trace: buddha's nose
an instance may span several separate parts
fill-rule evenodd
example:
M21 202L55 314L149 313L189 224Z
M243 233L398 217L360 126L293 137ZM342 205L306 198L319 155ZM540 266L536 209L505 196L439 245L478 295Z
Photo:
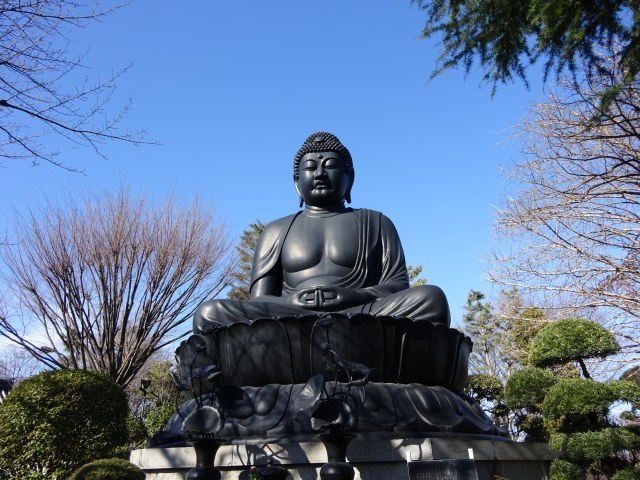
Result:
M323 176L326 174L325 170L320 165L315 171L314 173L314 177L318 177Z

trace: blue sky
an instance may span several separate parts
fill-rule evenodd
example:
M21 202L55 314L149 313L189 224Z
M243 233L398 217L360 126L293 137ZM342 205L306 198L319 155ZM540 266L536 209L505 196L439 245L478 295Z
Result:
M543 87L533 77L530 91L522 83L501 87L492 100L489 86L481 85L478 72L451 71L429 81L438 51L435 41L419 39L425 15L408 1L329 0L325 1L289 0L264 2L136 0L105 20L70 35L71 49L86 52L84 73L91 79L132 64L132 68L120 81L112 104L114 109L132 99L134 109L126 118L125 127L146 129L161 145L136 147L112 143L105 150L110 159L104 160L85 150L69 151L64 158L69 165L86 170L83 176L44 165L33 168L24 163L5 161L0 173L0 227L9 230L10 205L22 208L26 202L67 189L82 191L117 188L122 183L160 197L171 191L186 199L197 193L212 203L235 239L256 218L266 222L297 210L297 200L292 181L292 158L304 139L316 130L333 131L352 152L356 174L352 206L381 210L394 221L403 241L408 264L422 264L428 281L443 288L450 300L454 322L459 322L469 289L489 291L481 258L490 252L494 206L505 192L499 168L518 156L514 143L507 141L510 129L524 114L528 104L542 97Z

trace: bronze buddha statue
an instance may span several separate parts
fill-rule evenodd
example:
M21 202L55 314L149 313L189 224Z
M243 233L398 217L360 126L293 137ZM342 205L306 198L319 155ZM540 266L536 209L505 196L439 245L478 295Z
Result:
M193 335L178 347L180 389L191 392L193 398L181 406L157 441L166 443L184 436L184 422L204 402L217 402L220 395L233 402L242 400L251 414L227 419L223 429L215 434L220 438L272 439L290 435L314 435L312 408L303 400L324 401L309 394L308 384L321 376L331 382L333 394L355 401L349 393L352 384L358 384L358 434L402 435L412 432L503 434L484 414L479 405L461 393L466 382L472 341L462 333L450 327L450 312L444 292L432 284L410 288L403 250L393 223L379 211L348 208L355 173L350 153L334 135L320 131L308 137L294 158L294 183L304 210L267 224L255 249L249 301L210 299L199 306L194 314ZM330 367L327 359L339 354L342 370ZM358 375L356 383L344 370L349 363ZM220 391L235 391L237 398Z
M204 333L218 326L241 321L250 322L259 318L303 315L315 312L334 312L405 317L414 320L425 320L450 326L450 315L447 300L441 289L431 284L410 288L403 250L393 223L379 211L347 208L345 202L350 203L355 173L350 153L334 134L318 132L308 137L294 157L294 184L305 210L277 220L266 226L258 241L253 264L250 301L210 300L200 305L194 316L194 333Z

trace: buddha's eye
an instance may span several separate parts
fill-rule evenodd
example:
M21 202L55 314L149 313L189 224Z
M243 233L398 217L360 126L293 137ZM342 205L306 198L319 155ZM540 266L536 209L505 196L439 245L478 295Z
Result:
M338 167L338 163L337 160L333 159L327 159L324 164L323 163L324 168L331 169L336 168Z
M314 170L317 168L317 164L316 162L312 160L309 160L304 162L303 167L304 170Z

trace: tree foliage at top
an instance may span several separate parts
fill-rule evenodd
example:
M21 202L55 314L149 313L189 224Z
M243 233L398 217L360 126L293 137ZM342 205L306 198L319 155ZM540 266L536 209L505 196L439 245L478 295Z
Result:
M70 33L91 23L101 21L121 5L108 1L83 3L67 0L4 0L0 5L0 107L0 157L8 160L25 159L37 164L43 161L71 170L76 170L63 162L63 153L80 145L103 157L101 146L106 142L116 140L137 144L143 142L143 132L123 132L119 125L129 106L111 114L107 108L119 77L123 74L123 69L91 84L83 75L78 78L78 71L84 68L82 55L69 52ZM43 140L51 135L55 137L56 147L49 147Z
M492 85L494 92L498 84L506 84L518 77L527 83L525 69L542 58L545 79L550 72L560 73L564 68L574 73L584 67L585 75L598 74L609 67L600 57L600 50L613 51L619 44L621 49L620 67L624 70L623 82L634 79L640 69L640 10L636 0L583 0L577 1L551 0L412 0L428 14L423 37L441 36L442 49L433 75L457 66L463 66L468 73L475 62L479 63L484 73L483 79Z
M49 368L77 368L105 373L123 386L127 385L153 353L184 335L179 327L189 320L197 304L216 295L228 285L234 264L224 226L215 219L211 210L204 208L195 200L188 206L180 206L170 197L160 204L122 189L114 194L100 192L80 198L71 198L59 205L43 205L24 216L17 216L15 223L16 240L2 247L0 257L7 267L9 287L13 296L6 298L10 314L0 317L0 335L21 346ZM25 334L24 319L32 330L37 325L38 336Z

